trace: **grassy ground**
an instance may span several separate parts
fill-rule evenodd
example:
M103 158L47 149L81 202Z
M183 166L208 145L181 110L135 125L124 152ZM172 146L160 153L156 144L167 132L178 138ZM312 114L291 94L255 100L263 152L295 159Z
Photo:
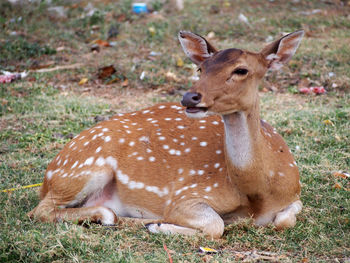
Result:
M268 40L279 36L280 32L290 32L304 27L306 36L294 59L279 74L269 74L261 87L262 114L284 137L295 156L301 172L303 210L295 228L279 233L271 227L262 228L254 226L248 220L227 226L221 240L209 241L200 235L194 237L151 235L145 229L123 226L108 228L92 225L88 228L65 223L59 224L33 223L26 218L26 213L39 203L35 188L0 194L0 262L168 262L168 257L163 245L167 246L174 262L228 262L255 259L247 253L255 251L257 261L266 256L266 260L292 262L350 262L349 179L334 175L337 171L349 172L350 110L349 82L350 78L350 6L349 1L259 1L187 1L185 10L178 12L171 10L166 13L161 1L153 1L153 8L160 9L158 15L136 16L130 12L130 1L90 1L97 10L91 18L86 16L87 1L57 1L53 4L66 6L67 18L59 19L48 16L45 2L19 8L0 1L0 70L14 71L33 70L26 79L9 84L0 84L0 184L2 189L41 182L46 165L73 136L107 116L141 108L162 101L179 101L181 93L192 85L191 77L193 73L190 61L184 56L175 35L181 28L205 35L212 31L216 34L211 41L221 48L236 47L258 51ZM119 34L107 40L116 44L111 47L100 47L100 52L91 52L92 42L97 39L106 40L111 26L118 28ZM302 95L297 93L299 86L325 86L328 93L322 96ZM98 68L113 64L117 72L103 80L98 78ZM78 68L39 73L34 70L76 64L81 64ZM198 252L199 246L207 246L220 250L219 254L205 255ZM248 25L237 19L241 12L249 19ZM159 52L160 56L150 56L150 51ZM85 84L77 84L84 78L88 78ZM177 77L165 75L169 70ZM144 70L145 79L138 79ZM319 9L315 14L304 13Z

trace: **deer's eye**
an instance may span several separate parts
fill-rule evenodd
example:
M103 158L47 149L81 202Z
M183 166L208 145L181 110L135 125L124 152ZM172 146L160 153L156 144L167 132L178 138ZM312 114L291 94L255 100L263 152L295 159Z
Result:
M247 74L248 72L248 70L244 68L238 68L236 69L231 73L234 74L242 76Z

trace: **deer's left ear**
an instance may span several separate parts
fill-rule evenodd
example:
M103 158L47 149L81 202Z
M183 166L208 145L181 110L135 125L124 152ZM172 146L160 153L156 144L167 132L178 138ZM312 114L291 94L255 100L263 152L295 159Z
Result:
M299 45L304 34L304 30L300 30L295 32L288 34L266 46L261 52L261 53L268 62L268 68L273 70L277 70L279 69L290 60L295 53Z
M178 35L179 40L183 49L185 53L191 60L193 62L198 65L206 59L210 57L213 53L217 52L217 49L212 46L206 39L196 34L190 32L184 31L180 31Z

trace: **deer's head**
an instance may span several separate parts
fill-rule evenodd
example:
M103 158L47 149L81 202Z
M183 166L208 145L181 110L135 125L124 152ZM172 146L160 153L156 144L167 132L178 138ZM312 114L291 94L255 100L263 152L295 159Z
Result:
M181 104L187 107L186 113L189 117L200 118L210 114L219 114L223 115L246 110L252 107L256 104L258 97L257 86L267 71L268 69L277 70L290 60L299 45L305 31L300 30L285 36L269 44L258 53L232 48L233 49L218 50L214 47L204 38L196 34L184 31L180 31L178 36L183 49L186 55L198 66L198 70L201 74L199 81L183 97Z

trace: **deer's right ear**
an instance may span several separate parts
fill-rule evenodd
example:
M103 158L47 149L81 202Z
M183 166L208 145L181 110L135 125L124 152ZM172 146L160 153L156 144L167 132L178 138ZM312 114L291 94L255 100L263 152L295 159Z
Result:
M190 58L192 62L198 65L206 59L210 57L213 53L217 52L217 49L212 46L207 40L200 36L196 34L190 32L184 31L180 31L178 35L179 40L184 51L186 55Z

